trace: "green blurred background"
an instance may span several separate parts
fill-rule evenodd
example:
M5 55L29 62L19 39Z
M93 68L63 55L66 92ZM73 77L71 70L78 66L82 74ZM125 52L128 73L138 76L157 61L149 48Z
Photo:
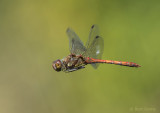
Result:
M136 112L140 113L159 113L160 101L160 48L160 1L142 0L66 0L59 1L51 0L42 1L32 0L1 0L0 3L0 113L132 113ZM87 68L72 73L56 72L52 69L52 61L63 58L69 54L69 42L66 34L66 30L69 26L77 33L83 42L86 42L89 34L90 28L92 24L97 24L99 27L101 35L104 39L105 46L104 49L103 59L107 59L125 61L131 61L139 64L143 67L137 68L123 67L121 66L105 64L101 64L97 70L94 70L91 66L87 66Z

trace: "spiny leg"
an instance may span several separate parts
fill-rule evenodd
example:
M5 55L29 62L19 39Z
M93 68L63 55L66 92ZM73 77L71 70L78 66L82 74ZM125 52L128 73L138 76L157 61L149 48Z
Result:
M80 59L81 59L83 63L85 61L83 57L81 56L83 55L79 55L78 57L77 55L77 61L76 59L73 63L73 66L78 66L78 64L77 64Z

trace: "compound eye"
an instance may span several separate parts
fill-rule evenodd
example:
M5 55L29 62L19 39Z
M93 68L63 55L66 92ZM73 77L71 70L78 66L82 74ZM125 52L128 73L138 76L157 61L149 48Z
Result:
M52 66L54 70L59 72L60 70L61 72L62 65L60 60L57 60L53 62L52 65Z
M61 68L61 65L58 63L56 63L56 67L59 68Z

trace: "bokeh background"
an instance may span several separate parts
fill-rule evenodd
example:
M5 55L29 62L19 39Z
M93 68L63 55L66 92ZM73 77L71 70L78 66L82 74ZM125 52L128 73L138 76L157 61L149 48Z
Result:
M152 0L82 0L48 0L44 1L40 0L1 0L0 3L0 113L135 113L159 113L160 101L160 38L160 1ZM137 68L133 68L107 64L101 64L97 70L95 70L89 65L84 69L72 73L56 72L52 69L52 61L63 58L69 54L69 42L66 34L66 30L69 26L76 32L84 43L86 42L89 34L90 28L92 24L97 24L99 27L101 36L104 38L105 45L104 50L103 59L107 59L125 61L131 61L139 64L143 67Z

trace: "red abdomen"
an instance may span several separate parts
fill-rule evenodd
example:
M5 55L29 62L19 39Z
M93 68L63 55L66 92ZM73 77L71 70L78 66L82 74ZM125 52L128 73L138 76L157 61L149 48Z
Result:
M87 57L86 63L90 64L95 63L102 63L113 64L125 66L134 67L141 67L141 66L135 63L131 62L119 61L107 60L103 60L95 59Z

